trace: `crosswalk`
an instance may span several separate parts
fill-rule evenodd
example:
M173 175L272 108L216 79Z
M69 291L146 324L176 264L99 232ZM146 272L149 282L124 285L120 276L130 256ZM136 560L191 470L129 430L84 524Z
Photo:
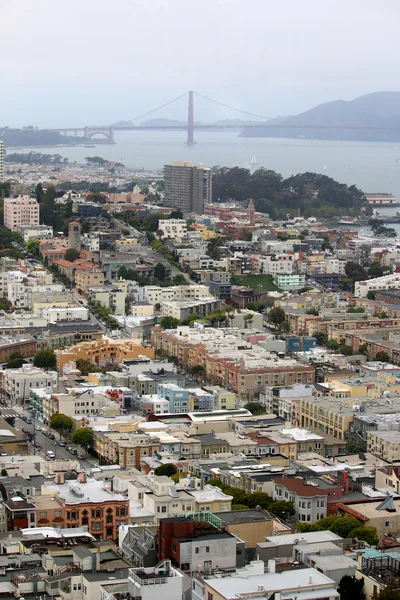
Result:
M4 418L6 417L10 417L17 418L21 416L14 410L12 408L0 407L0 416Z

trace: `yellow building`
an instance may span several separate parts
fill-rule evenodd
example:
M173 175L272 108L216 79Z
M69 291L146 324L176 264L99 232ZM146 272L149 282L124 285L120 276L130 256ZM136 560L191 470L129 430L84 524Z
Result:
M82 342L64 350L57 351L57 367L59 371L62 371L64 365L69 362L81 359L90 361L94 366L103 367L117 365L126 359L136 359L140 357L154 358L154 352L153 348L142 345L140 340L136 339L113 339L103 336L103 339L86 342Z
M300 398L300 426L317 430L323 433L329 434L339 440L344 440L354 417L354 413L352 410L353 401L344 398L341 403L337 402L332 402L331 398L327 397L325 398L312 399L304 398Z
M135 246L139 243L137 238L121 238L123 239L116 240L115 243L115 250L118 251L122 251L128 249L129 249L129 247Z
M94 268L92 269L80 271L78 269L75 273L75 281L77 289L85 290L90 287L99 286L104 286L104 274L100 269Z
M400 437L398 431L369 431L367 435L367 447L368 451L386 461L391 462L400 460Z

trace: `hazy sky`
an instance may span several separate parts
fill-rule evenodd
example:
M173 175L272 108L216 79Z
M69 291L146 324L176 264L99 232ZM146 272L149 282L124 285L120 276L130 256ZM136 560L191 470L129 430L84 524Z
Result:
M26 125L49 126L104 124L134 117L192 89L223 102L264 115L295 114L322 102L338 99L350 99L369 92L384 90L399 90L400 37L399 32L400 0L69 0L0 0L2 55L0 61L0 125L19 126ZM231 111L218 108L198 99L195 112L196 119L241 116ZM186 102L182 100L153 116L183 118L186 112Z

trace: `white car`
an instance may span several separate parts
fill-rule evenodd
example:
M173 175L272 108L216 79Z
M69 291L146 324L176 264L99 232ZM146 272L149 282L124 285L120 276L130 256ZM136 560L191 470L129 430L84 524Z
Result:
M48 452L47 450L47 457L51 459L55 459L55 454L54 452L49 450Z

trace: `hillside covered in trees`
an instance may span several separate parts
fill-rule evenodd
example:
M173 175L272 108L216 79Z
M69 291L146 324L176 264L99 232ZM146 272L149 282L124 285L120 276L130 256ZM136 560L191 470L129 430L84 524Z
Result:
M279 219L297 215L299 210L302 216L308 217L313 216L324 218L346 215L359 216L366 208L364 194L354 185L348 186L324 175L308 172L291 176L285 180L278 172L261 168L252 173L248 169L236 168L213 168L213 202L221 202L230 200L245 201L251 198L255 201L256 211L269 214L271 218Z

